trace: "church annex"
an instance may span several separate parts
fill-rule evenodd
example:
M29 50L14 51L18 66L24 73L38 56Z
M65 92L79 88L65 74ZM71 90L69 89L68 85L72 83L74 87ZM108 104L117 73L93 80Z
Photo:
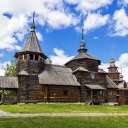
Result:
M33 22L30 33L23 46L21 50L14 55L17 61L17 77L10 77L0 76L0 88L2 92L1 100L1 104L4 103L36 103L40 102L55 103L76 103L95 104L110 103L123 105L121 104L128 104L128 90L127 85L123 78L122 74L118 72L118 67L116 67L114 58L110 60L110 65L108 68L108 72L106 72L102 69L97 68L101 63L101 61L93 56L88 54L85 43L83 37L80 43L80 47L78 50L78 55L77 55L65 64L65 66L49 64L46 64L45 61L47 57L43 52L41 48L35 32L36 27L34 22ZM12 96L6 96L4 92L7 90L12 90L15 94Z

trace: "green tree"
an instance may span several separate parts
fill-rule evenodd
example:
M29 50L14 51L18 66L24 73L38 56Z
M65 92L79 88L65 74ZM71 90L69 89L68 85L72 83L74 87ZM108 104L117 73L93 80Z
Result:
M5 74L3 75L8 76L16 76L17 75L16 68L16 63L17 62L13 61L11 63L6 65L5 72Z
M52 64L52 62L49 58L49 60L44 63L48 64Z

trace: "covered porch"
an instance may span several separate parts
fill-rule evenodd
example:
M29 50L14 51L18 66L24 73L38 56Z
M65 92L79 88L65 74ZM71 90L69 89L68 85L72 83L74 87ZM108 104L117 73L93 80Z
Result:
M92 105L93 104L98 104L105 103L106 97L106 89L104 88L100 85L85 84L85 85L87 92L87 101L90 101Z
M18 78L16 77L12 77L0 76L0 104L11 103L17 103L17 98L18 84Z

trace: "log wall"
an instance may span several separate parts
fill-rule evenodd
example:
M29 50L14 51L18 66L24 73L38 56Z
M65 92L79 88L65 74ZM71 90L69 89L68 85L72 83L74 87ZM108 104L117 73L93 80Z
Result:
M79 60L75 60L70 62L65 65L70 68L74 71L76 69L80 67L82 67L89 70L89 71L98 72L98 65L99 65L97 60L87 59L77 59Z
M128 90L126 89L127 90L123 89L125 90L121 89L123 90L119 90L119 100L118 100L120 105L124 105L124 104L128 105Z
M43 101L43 96L44 98L42 91L43 93L43 89L42 85L39 85L38 76L36 75L30 75L28 76L18 76L19 82L18 97L18 102L27 102L25 103L30 102L39 102Z
M62 86L57 85L51 86L53 85L49 86L51 85L45 85L44 87L43 85L44 93L44 98L45 102L79 102L80 100L80 88L77 86L64 86L66 85ZM64 94L64 91L68 92L66 93L68 94Z

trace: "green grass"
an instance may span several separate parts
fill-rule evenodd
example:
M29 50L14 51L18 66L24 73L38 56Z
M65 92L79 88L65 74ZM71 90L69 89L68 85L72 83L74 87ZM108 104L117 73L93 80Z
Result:
M128 128L128 117L126 116L117 116L119 117L111 116L107 117L41 117L23 118L0 118L0 127L3 128Z
M121 106L117 106L101 105L89 105L91 106L80 104L19 104L15 105L0 105L0 110L7 111L5 112L20 113L90 113L95 112L99 113L97 112L104 113L128 113L128 107L127 105Z

